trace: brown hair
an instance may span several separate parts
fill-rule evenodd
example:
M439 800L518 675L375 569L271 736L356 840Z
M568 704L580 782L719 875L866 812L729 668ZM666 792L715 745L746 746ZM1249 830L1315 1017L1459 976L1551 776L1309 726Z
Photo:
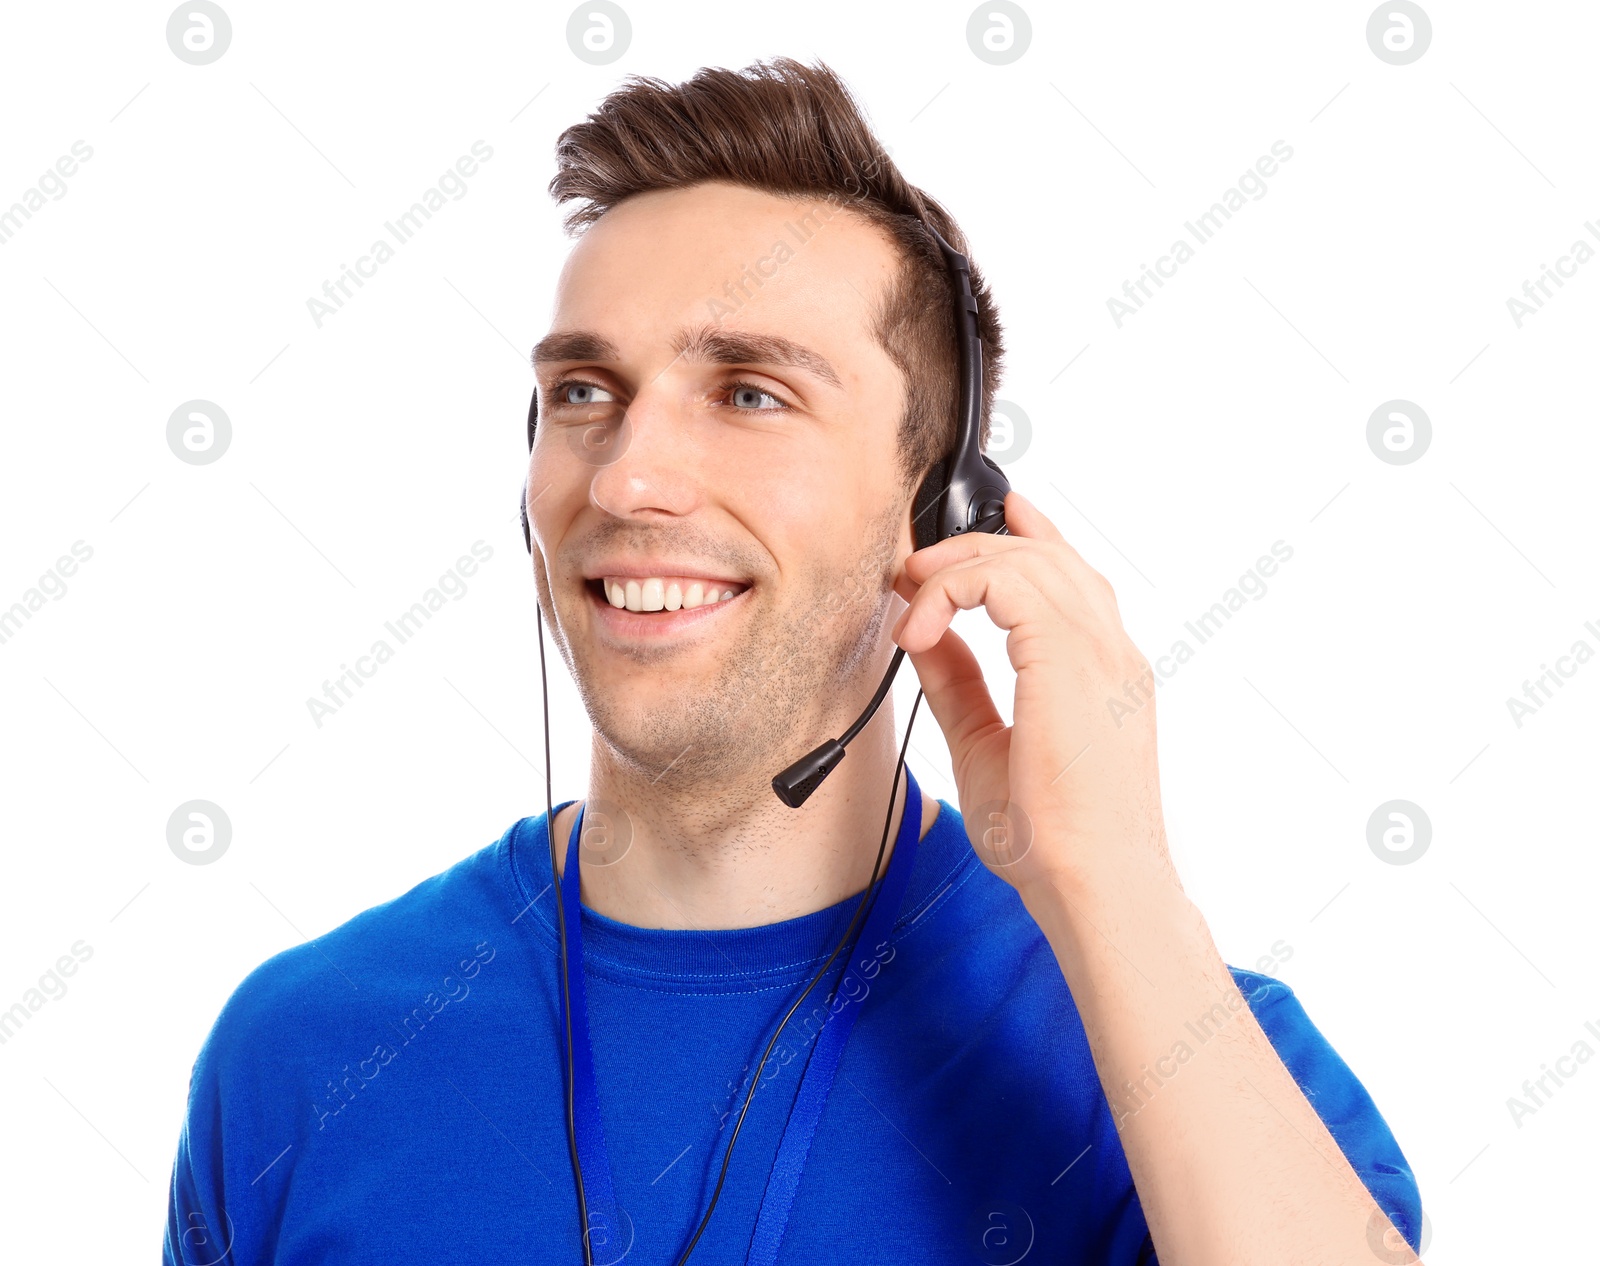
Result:
M897 434L902 477L908 485L954 446L958 381L954 296L944 259L924 220L971 260L966 239L942 205L905 180L878 141L842 79L823 63L808 67L788 57L755 62L741 71L705 67L680 85L636 75L606 97L587 120L563 130L556 147L558 169L548 188L558 203L580 200L564 221L574 235L631 195L713 181L731 182L783 196L820 198L849 209L886 232L901 253L903 267L884 295L875 318L874 336L905 377L908 404ZM990 412L1005 350L996 305L975 264L971 276L984 352L981 441L989 440Z

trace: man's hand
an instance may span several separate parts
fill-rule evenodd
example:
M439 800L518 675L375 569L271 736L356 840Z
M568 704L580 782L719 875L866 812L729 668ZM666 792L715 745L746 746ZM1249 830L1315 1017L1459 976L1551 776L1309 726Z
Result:
M909 555L895 588L910 604L894 631L894 640L907 651L950 749L961 811L974 849L990 869L1015 885L1027 903L1050 887L1068 896L1106 884L1178 883L1168 856L1159 794L1153 672L1124 629L1112 589L1032 503L1013 489L1004 501L1009 536L975 533L953 537ZM1008 635L1007 651L1016 675L1012 726L1004 725L970 647L949 627L957 610L982 607Z
M1252 1015L1199 912L1184 894L1168 855L1159 793L1153 675L1123 628L1112 591L1033 505L1013 490L1004 504L1010 535L964 534L910 554L895 589L910 603L893 636L908 651L952 754L961 811L974 849L992 870L1012 883L1050 943L1079 1013L1160 1260L1200 1266L1272 1266L1289 1261L1372 1266L1375 1235L1399 1237ZM957 610L981 607L1008 635L1008 656L1017 675L1012 726L1004 726L970 648L948 627ZM1226 1017L1226 1023L1168 1078L1148 1071L1195 1034L1195 1017ZM1415 1261L1409 1249L1383 1260Z

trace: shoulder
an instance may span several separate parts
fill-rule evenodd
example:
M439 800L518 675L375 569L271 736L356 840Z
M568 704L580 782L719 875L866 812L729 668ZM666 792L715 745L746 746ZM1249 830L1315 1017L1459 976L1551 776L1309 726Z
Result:
M1385 1117L1360 1079L1311 1019L1297 994L1285 981L1231 966L1230 971L1268 1040L1376 1202L1415 1247L1423 1225L1419 1184Z
M366 1033L375 1010L388 1012L395 1001L419 1002L429 989L448 990L452 977L474 973L493 953L496 939L503 939L516 903L505 853L519 822L492 843L393 898L362 911L327 932L276 953L253 968L234 989L222 1007L196 1061L192 1082L228 1080L248 1073L254 1081L270 1074L270 1065L297 1063L308 1050L326 1045L355 1025Z
M1300 998L1286 981L1232 966L1230 970L1257 1021L1281 1059L1336 1138L1345 1143L1340 1131L1385 1137L1392 1144L1392 1137L1372 1098L1353 1071L1311 1019Z
M342 1110L342 1100L373 1075L368 1067L378 1045L409 1040L399 1030L419 1031L465 990L514 930L507 927L518 906L506 851L522 819L495 842L395 897L358 914L324 934L271 956L248 973L223 1004L191 1068L184 1118L172 1171L164 1262L191 1262L190 1246L220 1237L238 1260L266 1260L297 1167L314 1153L327 1121ZM234 1191L250 1193L248 1199L230 1199Z

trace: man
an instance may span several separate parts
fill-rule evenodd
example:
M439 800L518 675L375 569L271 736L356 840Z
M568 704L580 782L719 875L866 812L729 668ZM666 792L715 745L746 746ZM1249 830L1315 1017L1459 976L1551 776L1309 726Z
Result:
M1032 503L1014 490L1004 502L1009 535L967 534L914 551L911 504L922 475L953 444L957 378L951 281L928 225L966 251L954 221L896 171L834 74L785 59L672 84L634 79L560 139L553 191L582 232L560 278L552 327L534 350L540 404L525 501L541 612L579 687L593 727L588 798L515 823L500 840L405 894L259 966L229 999L197 1061L173 1177L168 1262L681 1262L743 1262L1358 1263L1415 1261L1421 1206L1407 1162L1369 1096L1280 981L1226 966L1169 861L1159 798L1154 701L1114 720L1105 703L1149 671L1122 628L1111 590ZM863 729L834 773L798 811L775 798L772 775L860 714L897 646L905 648L952 754L961 812L896 776L898 735L888 706ZM973 654L949 626L956 609L981 609L1004 630L1016 681L1012 726L1003 725ZM836 969L782 1022L848 931L873 873L885 874L844 988ZM974 269L988 413L1003 349L995 303ZM577 960L561 973L562 928Z

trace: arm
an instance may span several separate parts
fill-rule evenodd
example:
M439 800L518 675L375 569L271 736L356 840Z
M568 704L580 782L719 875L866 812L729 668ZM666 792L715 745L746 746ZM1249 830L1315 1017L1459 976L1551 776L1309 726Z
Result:
M1123 630L1110 587L1032 504L1013 490L1004 506L1012 536L957 536L909 556L896 588L910 603L894 633L912 659L952 754L964 820L975 849L990 869L1013 884L1048 940L1079 1008L1101 1082L1110 1103L1159 1258L1167 1266L1246 1266L1250 1264L1403 1262L1416 1260L1377 1205L1258 1024L1170 863L1160 805L1152 673ZM1008 633L1008 654L1017 674L1013 726L1003 725L970 648L948 627L956 611L981 607Z

